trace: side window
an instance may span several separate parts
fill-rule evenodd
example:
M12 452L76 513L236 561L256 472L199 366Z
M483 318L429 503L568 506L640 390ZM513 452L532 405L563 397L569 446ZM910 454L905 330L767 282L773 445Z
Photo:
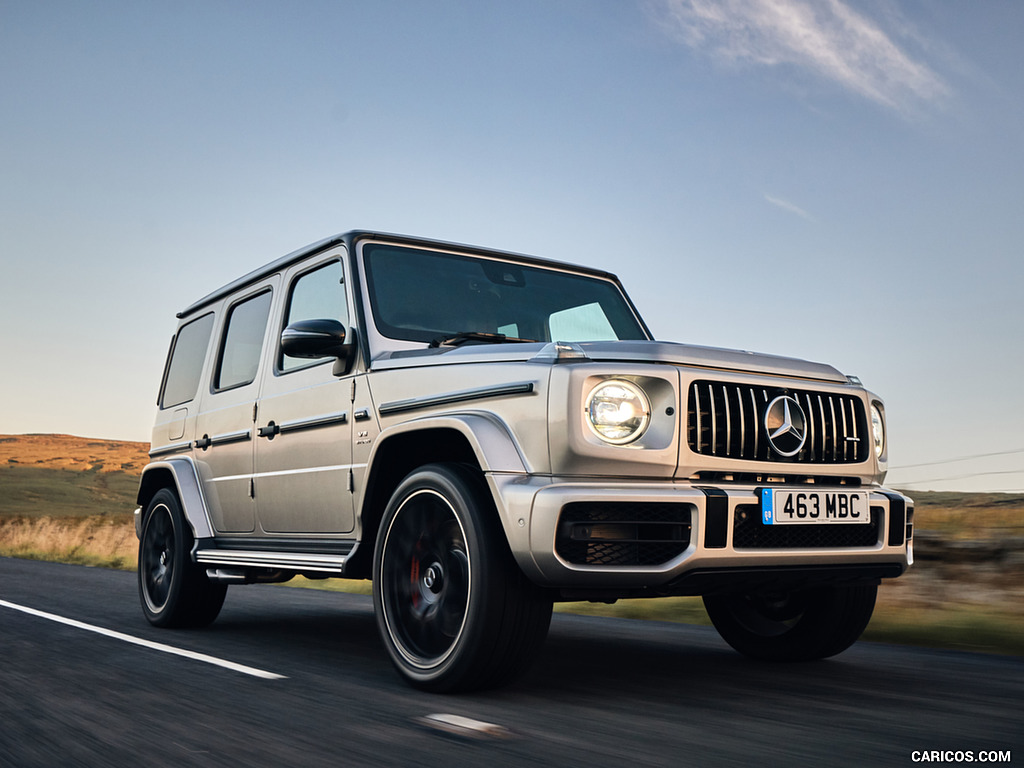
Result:
M255 381L271 303L271 291L265 291L232 307L229 313L214 385L215 390L222 390L245 385Z
M164 383L159 402L160 408L169 408L192 400L196 396L213 326L214 315L210 313L191 322L179 329L170 351Z
M288 309L284 324L286 326L298 321L316 319L335 319L347 325L348 311L344 285L343 268L340 261L334 261L302 275L293 283L288 301ZM310 365L311 361L307 358L297 358L280 353L279 369L284 372Z

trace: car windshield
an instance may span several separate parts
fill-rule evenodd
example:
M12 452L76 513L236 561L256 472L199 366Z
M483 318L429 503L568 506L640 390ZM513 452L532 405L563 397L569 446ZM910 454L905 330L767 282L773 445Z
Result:
M475 343L501 341L562 341L571 342L649 338L616 282L598 277L504 261L383 244L367 244L364 249L368 292L376 324L380 334L393 339L434 343Z

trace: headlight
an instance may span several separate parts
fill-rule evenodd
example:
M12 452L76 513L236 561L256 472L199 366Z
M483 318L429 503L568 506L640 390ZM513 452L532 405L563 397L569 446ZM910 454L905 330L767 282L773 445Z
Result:
M622 445L638 439L645 432L650 420L650 404L646 394L637 386L624 380L609 380L600 384L590 393L586 406L586 412L591 429L603 440L611 444Z
M873 403L870 410L871 414L871 423L874 442L874 449L876 458L881 458L885 449L885 427L883 418L880 409Z

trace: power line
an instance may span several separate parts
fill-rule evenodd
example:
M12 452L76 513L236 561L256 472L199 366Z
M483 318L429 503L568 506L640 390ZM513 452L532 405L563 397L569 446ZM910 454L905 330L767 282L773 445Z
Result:
M1015 470L1008 470L974 473L956 476L949 476L924 480L902 481L890 481L894 486L905 486L926 483L945 482L968 479L985 476L1017 474L1024 474L1024 469L1019 469Z
M906 465L891 467L890 470L899 470L940 465L945 464L976 459L986 458L1024 453L1024 448L1011 450L971 455L951 459L928 462L911 465Z

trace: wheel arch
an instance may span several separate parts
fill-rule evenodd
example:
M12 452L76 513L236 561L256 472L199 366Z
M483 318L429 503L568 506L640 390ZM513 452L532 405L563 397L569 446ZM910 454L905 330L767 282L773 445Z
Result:
M136 517L136 534L141 538L142 515L155 494L162 488L169 488L175 491L182 508L185 518L191 528L195 539L213 537L213 530L207 505L193 460L189 457L177 457L164 461L151 463L144 468L136 500L139 505L139 513Z
M418 467L434 463L451 463L464 465L483 475L492 472L527 473L527 467L524 458L506 426L491 416L473 413L419 419L403 423L381 433L370 454L362 492L357 502L360 544L345 568L348 574L369 579L372 568L372 558L379 526L386 507L393 493L404 478ZM496 509L501 501L487 485Z

